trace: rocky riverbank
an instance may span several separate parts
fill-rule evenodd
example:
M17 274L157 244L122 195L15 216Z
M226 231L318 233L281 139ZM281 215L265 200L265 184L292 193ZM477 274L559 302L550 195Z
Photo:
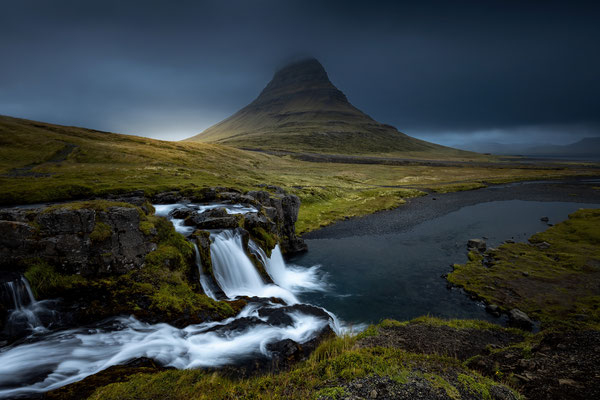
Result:
M133 315L140 320L152 323L166 322L179 327L234 316L247 302L243 299L232 301L216 301L206 296L200 286L192 242L178 233L167 219L155 215L152 204L179 203L177 211L193 231L204 265L210 270L210 243L206 229L236 229L244 235L246 252L250 255L248 240L252 239L269 253L277 243L285 254L306 250L306 244L294 233L300 202L298 198L270 185L261 191L242 192L228 188L210 188L188 193L166 192L147 198L140 192L108 198L37 206L7 208L0 210L0 275L8 281L21 273L28 279L37 300L61 298L56 306L59 317L52 324L52 329L80 326L118 315ZM231 215L218 207L199 214L185 205L191 203L243 204L257 211L247 215ZM0 340L14 340L26 332L1 333ZM0 304L0 333L8 313L6 306ZM254 257L255 265L261 263Z

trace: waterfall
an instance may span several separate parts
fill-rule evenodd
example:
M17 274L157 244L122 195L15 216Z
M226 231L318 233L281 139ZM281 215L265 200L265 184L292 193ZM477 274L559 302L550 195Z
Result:
M230 300L239 296L258 297L263 299L249 299L247 305L237 316L221 321L207 322L179 329L164 323L150 324L141 322L132 317L110 319L91 328L80 328L29 336L28 341L7 346L0 351L0 399L45 392L78 381L112 366L142 357L152 358L162 365L179 369L205 367L217 367L233 363L245 357L271 357L268 345L289 339L302 344L314 338L328 326L339 333L341 328L335 316L326 310L305 304L300 305L293 291L310 290L322 290L324 284L317 274L317 267L305 268L286 266L278 246L274 249L270 259L257 244L249 240L249 250L256 255L276 284L266 284L245 251L242 234L237 229L211 233L211 257L214 280L204 272L198 247L195 243L196 262L203 291L214 300L221 295L221 290ZM43 317L44 302L38 302L34 299L28 282L23 278L4 284L9 295L5 302L12 304L11 318L25 318L31 329L44 329L38 316ZM168 217L180 233L189 234L194 228L183 225L183 220L170 217L170 212L183 204L156 206L157 214ZM257 212L254 208L235 205L224 205L228 213ZM201 206L185 204L185 207L201 212L216 205ZM274 297L284 300L287 305L270 301Z
M257 244L250 240L249 245L250 250L257 256L264 266L267 272L275 284L292 292L313 291L325 291L327 286L323 278L319 273L319 265L308 268L285 264L279 245L275 246L271 253L271 257L267 257L264 251Z
M219 285L228 298L234 298L238 296L254 296L267 298L274 297L278 297L290 304L294 304L298 302L297 298L288 290L272 284L266 284L245 252L243 246L242 237L240 233L236 231L227 230L216 234L212 235L213 241L211 245L211 256L213 267L213 273Z
M45 332L46 330L38 315L49 312L42 302L37 302L34 297L29 283L26 278L20 277L19 279L3 283L3 287L5 295L5 301L11 304L9 307L10 312L7 319L6 328L9 333L13 333L22 330L28 330L37 333Z
M208 275L204 272L198 247L194 242L195 256L195 261L198 269L200 281L201 286L205 294L214 300L218 300L215 291Z

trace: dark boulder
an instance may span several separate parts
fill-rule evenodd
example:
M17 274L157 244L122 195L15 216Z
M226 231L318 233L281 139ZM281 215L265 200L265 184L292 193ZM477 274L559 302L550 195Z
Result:
M485 240L481 239L469 239L467 243L467 248L470 250L475 250L480 252L484 252L486 250L487 246Z
M232 214L228 214L224 208L217 208L215 209L208 210L202 213L191 214L184 220L184 224L188 226L193 226L199 229L233 229L239 226L240 221L243 217L240 215Z
M510 326L529 331L533 329L534 324L527 314L520 310L515 308L509 312L509 316L508 325Z

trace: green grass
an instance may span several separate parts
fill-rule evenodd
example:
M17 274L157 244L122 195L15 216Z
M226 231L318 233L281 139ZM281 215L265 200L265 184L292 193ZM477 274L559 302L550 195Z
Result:
M428 370L426 377L434 386L451 394L458 393L457 385L462 385L469 391L485 393L498 384L489 379L467 369L454 359L432 355L421 355L390 348L354 348L355 337L329 339L323 342L307 361L297 364L289 371L242 379L232 379L223 377L219 374L200 370L172 370L151 374L138 374L126 382L112 384L98 389L89 399L236 399L241 398L264 399L313 399L323 396L338 398L344 395L346 391L340 386L352 380L375 375L389 377L400 384L405 383L414 376L422 376L421 369ZM452 381L453 371L459 371L459 380Z
M58 273L52 266L41 260L31 260L28 268L24 274L25 278L29 281L32 291L36 299L50 298L58 292L70 289L77 285L83 284L87 281L79 275L66 275Z
M420 165L401 166L304 162L287 156L279 157L212 144L188 142L169 142L79 128L62 126L0 116L0 204L22 204L81 199L101 195L143 190L147 195L168 190L184 190L192 192L213 186L225 186L254 191L260 183L277 185L299 196L303 202L297 227L299 232L308 232L346 217L363 215L401 205L406 198L421 195L423 190L462 190L479 186L484 182L505 182L529 179L549 179L564 176L593 174L586 166L552 169L538 168L534 166L518 169L499 162L489 166L448 166L440 167ZM5 175L15 168L19 168L36 163L31 172L48 175L35 177ZM68 143L77 146L63 162L43 162L54 157Z
M381 328L390 328L410 325L415 324L421 324L437 326L446 326L455 329L468 329L504 331L520 335L527 336L527 333L515 328L505 328L499 325L482 320L466 319L446 319L425 315L406 321L399 321L391 319L384 319L379 324L371 325L364 330L364 331L357 335L357 339L378 335Z
M542 322L543 327L562 326L579 328L586 327L600 327L600 298L596 289L600 283L600 209L578 210L570 215L569 219L531 237L529 244L523 243L505 244L490 252L495 261L493 267L487 268L482 265L482 256L473 254L465 265L454 265L454 270L448 277L449 281L507 310L518 308ZM547 249L535 245L544 242L551 244Z

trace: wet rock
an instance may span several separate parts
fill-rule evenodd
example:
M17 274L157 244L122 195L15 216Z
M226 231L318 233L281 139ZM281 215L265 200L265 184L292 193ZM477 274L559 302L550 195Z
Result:
M548 222L549 221L549 217L545 216L544 216L540 218L540 221L544 222Z
M532 321L527 314L520 310L515 308L509 312L509 318L508 322L509 326L510 326L526 330L532 330L534 325Z
M495 304L489 304L485 306L486 311L495 316L500 316L500 307Z
M286 311L282 308L264 308L258 311L261 318L267 318L267 323L274 326L289 326L293 325L293 320Z
M152 198L152 203L157 204L171 204L180 202L183 197L180 193L175 191L170 191L172 192L165 192L157 194Z
M467 243L467 248L470 250L476 250L480 252L484 252L486 250L487 246L485 240L481 239L469 239Z
M233 229L239 226L241 215L236 215L228 214L224 208L219 208L215 209L211 209L199 214L192 214L187 216L183 223L188 226L193 226L199 229Z
M238 192L226 191L228 192L221 192L218 194L218 198L227 202L235 203L239 203L241 199L241 194Z
M550 243L546 242L543 242L539 243L534 243L533 245L539 249L545 250L551 247Z
M263 205L267 203L270 198L270 194L268 192L264 191L250 191L245 194L251 197L260 203L264 204Z
M194 214L195 210L191 208L187 207L180 207L182 208L177 208L171 211L169 214L170 217L176 219L184 219Z

